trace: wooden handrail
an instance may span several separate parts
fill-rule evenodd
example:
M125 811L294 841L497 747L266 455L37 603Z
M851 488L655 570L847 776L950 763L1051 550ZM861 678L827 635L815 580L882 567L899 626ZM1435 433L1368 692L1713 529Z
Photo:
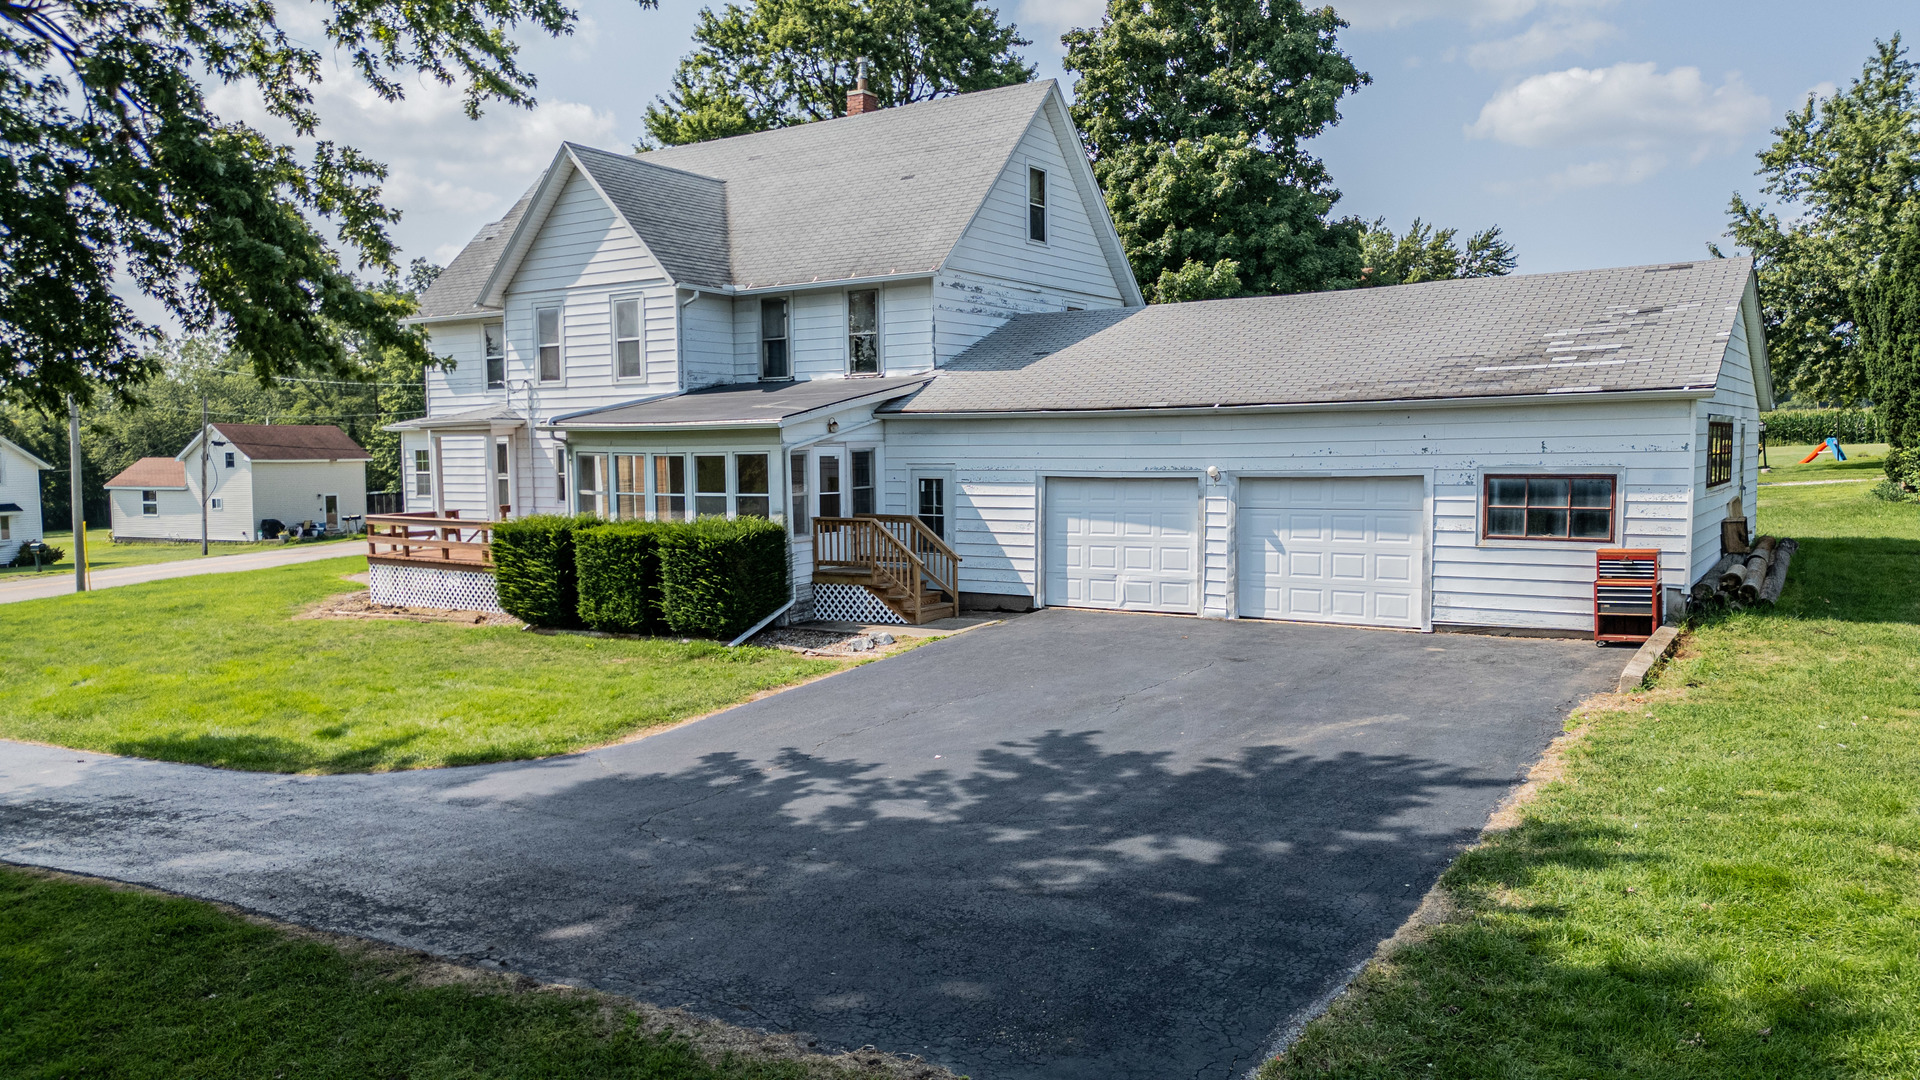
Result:
M876 575L906 595L911 615L918 623L923 610L929 583L937 590L947 594L958 610L957 568L959 557L917 519L902 515L863 515L849 518L833 517L814 519L816 542L814 554L816 565L856 565Z
M495 521L459 519L457 510L440 515L426 512L366 516L368 557L389 560L468 564L478 568L491 569L491 532Z
M916 515L860 515L881 522L906 525L930 547L957 563L960 559L956 552L936 533Z

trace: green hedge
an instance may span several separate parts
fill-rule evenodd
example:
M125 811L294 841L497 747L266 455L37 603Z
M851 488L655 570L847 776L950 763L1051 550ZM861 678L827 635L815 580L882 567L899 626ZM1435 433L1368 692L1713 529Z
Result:
M660 613L658 539L661 531L674 526L633 521L603 524L577 530L574 536L579 618L588 628L611 632L636 633L653 632L665 626Z
M704 518L661 528L657 535L660 565L661 607L665 622L676 633L728 639L741 633L785 603L790 593L786 529L781 525L762 518Z
M575 531L600 524L597 518L538 515L497 523L493 528L492 545L497 591L504 611L533 625L544 627L575 627L579 626L574 544Z
M27 543L23 541L8 566L30 568L36 566L36 556ZM51 545L45 545L43 552L38 557L38 565L44 567L51 566L65 559L67 554L64 549Z
M1766 438L1770 446L1819 443L1830 437L1837 436L1843 444L1886 442L1884 427L1874 409L1807 409L1803 410L1780 410L1763 414L1761 418L1766 426Z

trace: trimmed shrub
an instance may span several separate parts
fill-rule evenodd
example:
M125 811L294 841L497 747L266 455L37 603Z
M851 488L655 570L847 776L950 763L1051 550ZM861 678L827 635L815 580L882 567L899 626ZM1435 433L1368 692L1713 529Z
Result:
M1768 445L1773 446L1822 443L1827 437L1838 437L1842 443L1877 443L1886 441L1884 425L1875 409L1806 409L1802 410L1780 410L1762 414Z
M600 519L589 516L536 515L497 523L493 528L492 545L497 591L504 611L535 626L566 628L579 626L574 543L575 531L600 524Z
M726 639L736 636L784 604L790 594L787 535L783 525L761 518L704 518L663 529L658 534L662 613L667 626L677 633Z
M658 544L660 534L677 526L630 520L579 529L573 534L580 620L590 629L631 634L653 632L665 627L660 612L660 586Z
M8 565L12 567L21 567L30 568L36 565L36 556L26 543L22 543ZM40 566L45 567L54 565L66 558L67 552L53 545L45 545L38 558Z

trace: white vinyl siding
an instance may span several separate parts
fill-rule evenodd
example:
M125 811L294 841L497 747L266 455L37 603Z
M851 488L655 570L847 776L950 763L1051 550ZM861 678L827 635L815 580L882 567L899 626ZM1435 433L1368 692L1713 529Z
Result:
M704 293L696 297L683 297L680 320L681 346L683 361L682 387L689 389L735 381L737 377L734 354L733 299L722 295Z
M12 558L22 543L43 538L42 507L40 493L41 476L39 471L23 457L4 445L0 445L0 503L11 503L22 507L20 512L6 512L9 519L9 539L0 542L0 564Z
M1694 496L1691 510L1693 578L1709 570L1721 555L1721 522L1728 517L1730 504L1739 499L1741 514L1748 520L1750 536L1755 534L1758 469L1758 428L1762 417L1757 404L1752 361L1746 333L1746 318L1735 318L1729 337L1726 354L1713 396L1698 402L1695 412L1694 467ZM1733 422L1735 454L1732 483L1708 488L1708 424L1713 416L1725 416Z

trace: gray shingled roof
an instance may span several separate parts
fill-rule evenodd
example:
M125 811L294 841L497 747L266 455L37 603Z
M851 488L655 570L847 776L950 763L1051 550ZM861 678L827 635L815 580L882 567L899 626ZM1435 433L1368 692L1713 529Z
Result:
M637 402L555 416L551 423L558 428L587 428L671 425L733 424L775 424L786 418L885 392L905 394L926 380L928 376L831 378L792 382L725 384Z
M1049 80L932 100L851 117L648 152L637 159L726 181L732 284L745 288L933 270L948 256L1054 84Z
M1054 85L1050 80L943 98L845 118L626 156L568 143L574 155L678 283L749 288L930 271L945 261ZM503 218L483 228L419 301L418 319L490 312L476 303L529 203L530 190Z
M919 393L884 410L903 414L1307 404L1713 386L1752 271L1748 258L1691 263L1440 282L1369 289L1017 316L955 359Z
M476 302L533 194L531 188L499 219L482 228L479 233L440 274L433 284L419 298L414 318L436 318L469 314L482 314L495 310L480 306Z
M717 286L730 282L726 184L720 180L656 164L629 155L617 154L569 143L573 155L678 284Z

